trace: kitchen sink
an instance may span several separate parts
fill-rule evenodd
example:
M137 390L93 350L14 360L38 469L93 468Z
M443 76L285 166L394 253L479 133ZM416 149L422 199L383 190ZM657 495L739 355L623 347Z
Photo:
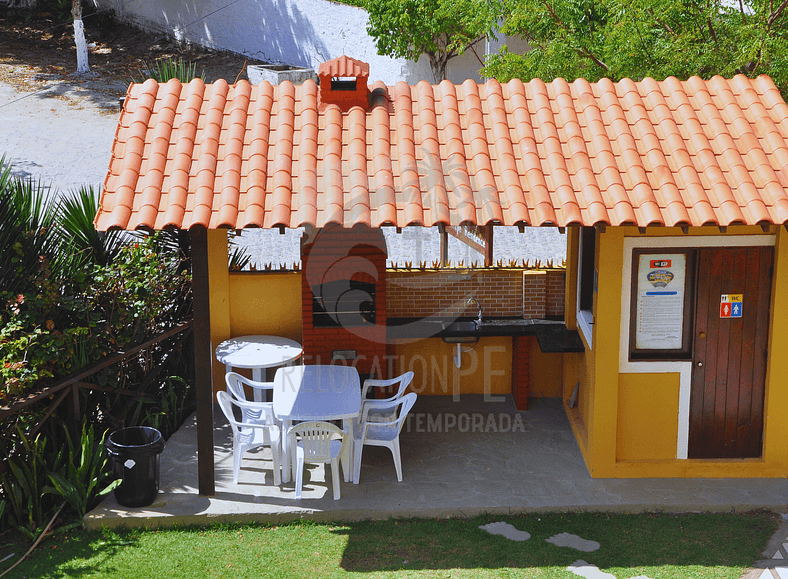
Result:
M442 329L446 332L454 332L466 334L464 335L442 336L442 340L447 343L457 344L466 343L475 343L479 340L477 322L472 320L458 320L451 322L442 322Z

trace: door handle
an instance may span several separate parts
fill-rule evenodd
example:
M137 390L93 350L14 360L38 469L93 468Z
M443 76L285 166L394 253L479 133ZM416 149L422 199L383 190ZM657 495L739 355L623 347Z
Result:
M697 364L698 367L703 367L703 363L702 361L698 361Z

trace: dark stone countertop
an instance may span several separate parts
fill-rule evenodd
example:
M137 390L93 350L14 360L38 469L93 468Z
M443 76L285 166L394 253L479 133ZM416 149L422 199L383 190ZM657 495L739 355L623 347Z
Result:
M444 329L444 324L456 321L470 321L475 318L455 318L430 317L426 318L388 318L387 323L387 335L389 339L400 339L411 340L416 339L467 336L487 337L492 336L535 336L543 353L571 352L585 352L583 343L577 331L568 329L563 321L538 319L506 318L494 318L484 319L476 331L453 331Z

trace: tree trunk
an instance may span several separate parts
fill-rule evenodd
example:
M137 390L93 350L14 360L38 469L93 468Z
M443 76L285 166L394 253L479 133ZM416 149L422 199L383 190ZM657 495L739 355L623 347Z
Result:
M77 56L77 74L84 74L89 72L88 55L88 51L84 31L84 27L82 19L82 15L81 0L72 0L72 14L74 18L74 32Z
M431 68L436 84L437 84L446 79L446 71L449 58L448 58L443 54L438 54L428 53Z

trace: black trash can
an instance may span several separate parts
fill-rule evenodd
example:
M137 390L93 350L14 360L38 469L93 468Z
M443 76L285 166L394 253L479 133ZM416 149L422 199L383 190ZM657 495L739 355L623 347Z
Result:
M117 502L125 507L140 507L149 505L154 502L159 489L160 455L166 445L158 429L142 426L118 429L109 435L106 445L114 477L123 481L114 491Z

